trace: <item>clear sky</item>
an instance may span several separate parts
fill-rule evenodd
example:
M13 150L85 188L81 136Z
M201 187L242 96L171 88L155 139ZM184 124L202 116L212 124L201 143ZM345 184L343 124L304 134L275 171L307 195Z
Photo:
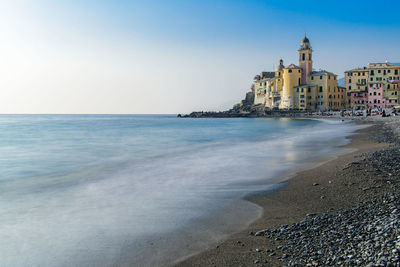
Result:
M345 70L365 65L373 61L400 62L400 21L398 17L400 1L284 1L227 1L192 0L100 1L72 0L66 1L16 0L12 1L0 1L0 113L185 113L195 110L222 110L230 107L241 100L250 87L253 76L261 71L271 71L281 57L285 64L298 63L297 50L306 30L314 51L314 69L322 68L342 76Z

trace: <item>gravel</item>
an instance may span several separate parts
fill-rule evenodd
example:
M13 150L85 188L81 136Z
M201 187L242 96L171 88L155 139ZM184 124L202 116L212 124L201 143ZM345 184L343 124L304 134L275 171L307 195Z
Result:
M267 238L275 240L280 240L282 245L277 246L275 251L264 252L270 257L275 257L282 261L282 265L291 266L400 266L400 141L400 118L379 118L366 119L367 122L373 120L379 125L373 137L375 141L391 143L391 145L385 149L366 154L359 162L354 162L346 166L343 170L352 168L356 171L371 172L373 176L373 183L365 185L360 188L359 203L352 208L344 209L318 214L313 213L307 214L304 220L288 225L283 225L277 228L260 230L255 233L256 238ZM315 182L312 186L318 186Z

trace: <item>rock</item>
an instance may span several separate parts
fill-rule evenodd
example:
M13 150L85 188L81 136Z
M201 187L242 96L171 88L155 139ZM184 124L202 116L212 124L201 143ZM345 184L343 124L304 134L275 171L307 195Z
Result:
M318 183L313 183L313 186L318 186L320 184Z
M255 234L255 236L264 236L265 234L265 233L262 229L261 231L257 231Z

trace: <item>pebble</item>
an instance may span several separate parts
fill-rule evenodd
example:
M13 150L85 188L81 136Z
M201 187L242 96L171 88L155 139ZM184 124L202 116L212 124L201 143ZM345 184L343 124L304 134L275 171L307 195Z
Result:
M355 207L346 209L332 210L321 214L309 213L303 221L273 229L259 231L255 233L274 240L280 240L278 250L285 253L279 258L287 266L399 266L400 245L400 199L400 119L396 115L396 120L387 120L372 138L379 142L392 143L389 147L370 153L363 154L359 161L349 164L342 172L362 173L366 177L366 181L356 183L362 191L358 195L359 202ZM268 248L269 256L275 256L275 252ZM347 181L345 185L353 185L353 181ZM313 187L320 184L312 183ZM326 196L320 196L321 200Z

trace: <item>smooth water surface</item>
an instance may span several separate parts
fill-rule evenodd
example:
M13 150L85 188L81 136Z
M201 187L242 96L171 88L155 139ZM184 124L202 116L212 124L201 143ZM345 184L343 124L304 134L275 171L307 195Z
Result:
M275 186L267 180L289 171L298 170L306 164L314 163L328 154L339 150L337 146L347 143L346 138L356 127L349 123L337 121L232 118L220 119L179 119L169 115L0 115L0 266L93 266L132 265L145 266L162 265L186 254L217 239L218 235L226 228L238 229L259 215L260 209L253 204L239 200L248 194L268 190ZM234 216L235 212L242 212L243 216Z

